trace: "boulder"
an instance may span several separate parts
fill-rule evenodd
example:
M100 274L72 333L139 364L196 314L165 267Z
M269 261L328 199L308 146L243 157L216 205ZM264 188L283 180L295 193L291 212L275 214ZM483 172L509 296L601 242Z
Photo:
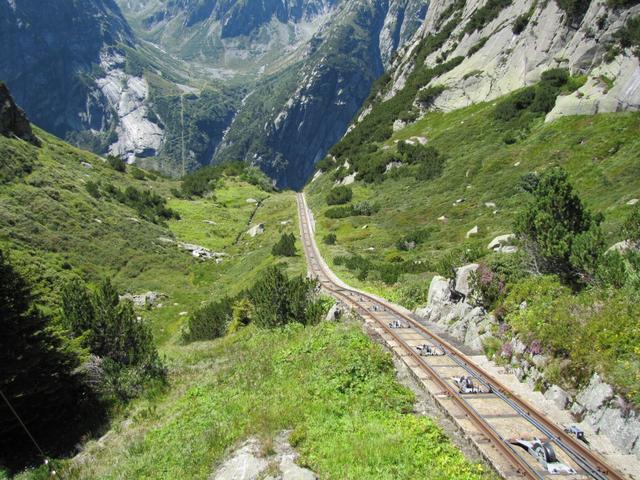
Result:
M485 202L485 207L490 208L491 208L495 209L496 208L496 204L493 202Z
M398 119L394 121L393 126L393 131L396 132L403 129L406 125L406 122L403 121L399 119Z
M214 252L204 247L198 245L179 242L178 245L181 248L190 252L193 257L207 260L214 259L218 261L227 256L227 254L222 252Z
M448 222L448 218L447 217L443 215L443 216L438 217L438 219L436 220L443 222L443 223L447 223Z
M92 163L84 162L85 161L81 162L81 166L87 169L92 169L93 167Z
M469 230L466 234L466 238L471 238L469 237L473 236L477 235L479 231L479 227L478 226L474 226L473 228Z
M357 175L357 171L346 176L336 183L336 185L341 186L339 185L345 186L350 185L354 183Z
M589 385L577 395L576 399L580 404L584 406L587 411L594 412L600 408L612 399L614 395L612 387L602 381L601 377L596 373L591 379Z
M295 457L292 455L284 455L279 465L282 476L282 480L316 480L318 477L310 470L298 466L295 462Z
M559 408L565 410L569 404L571 400L571 396L565 391L557 385L552 385L544 394L545 399L551 402Z
M385 168L385 174L388 173L393 170L399 168L403 165L403 163L398 161L393 161L389 163L388 163Z
M448 280L443 277L439 276L434 276L430 284L428 295L428 305L432 306L435 305L441 305L449 302L450 297L451 293Z
M336 302L329 310L326 315L325 318L326 321L335 321L339 319L342 315L342 310Z
M247 198L246 201L246 203L255 204L259 203L258 202L256 199L252 198Z
M515 234L507 234L501 235L496 237L489 243L487 247L489 250L500 251L503 247L507 246L512 245L512 243L516 238Z
M128 293L120 296L120 300L128 300L132 302L134 306L138 308L142 308L148 306L157 306L161 300L167 298L167 294L151 291L141 294L136 294L138 295Z
M426 137L418 136L414 136L409 138L416 143L418 143L421 145L426 145L428 141Z
M455 289L459 292L466 296L468 296L471 292L470 279L471 273L477 271L480 265L477 264L473 263L468 265L463 266L456 269L456 276Z
M602 432L608 436L614 446L624 453L631 453L633 449L634 444L640 436L640 421L633 412L626 418L620 408L610 407L605 409L596 425L594 425L598 432Z
M625 240L616 243L606 250L607 253L612 252L624 253L628 251L638 251L638 245L630 240Z
M252 237L255 237L264 233L265 229L265 225L261 223L250 228L246 233Z
M571 405L570 412L574 417L575 418L581 419L585 413L585 409L580 403L576 402L575 402Z
M250 439L217 469L215 473L209 477L209 480L256 480L268 468L269 462L261 456L261 445L259 441L254 439Z
M635 198L630 200L626 203L626 205L633 206L639 203L640 201L640 199Z

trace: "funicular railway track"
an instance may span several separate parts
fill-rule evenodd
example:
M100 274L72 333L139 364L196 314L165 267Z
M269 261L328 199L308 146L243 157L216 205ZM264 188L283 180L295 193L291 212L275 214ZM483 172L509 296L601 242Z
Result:
M436 396L444 407L473 438L485 457L493 463L503 477L532 479L561 478L594 478L600 480L615 480L627 478L610 466L598 455L527 402L516 396L506 387L478 366L461 351L422 325L417 318L402 308L385 300L347 286L336 277L323 260L315 242L312 220L303 193L297 196L301 235L310 275L318 279L322 289L369 322L385 337L392 348L417 375L436 390ZM559 462L573 469L573 473L552 474L528 452L510 442L514 437L543 439L553 445ZM472 395L463 394L453 380L454 375L472 378L482 390ZM419 349L426 345L439 354L424 356Z

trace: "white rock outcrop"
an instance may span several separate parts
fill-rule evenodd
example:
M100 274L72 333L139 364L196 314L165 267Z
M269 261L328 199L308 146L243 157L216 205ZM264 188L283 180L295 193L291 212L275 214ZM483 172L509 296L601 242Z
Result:
M434 101L432 109L450 111L494 99L538 81L544 71L557 67L566 68L574 74L585 74L589 77L585 85L570 95L559 97L555 107L545 118L548 122L564 115L640 110L640 62L629 48L612 60L607 57L607 49L613 36L625 23L628 18L640 13L640 4L626 9L609 9L604 2L592 1L579 25L572 25L556 1L515 0L500 12L496 18L480 29L469 33L464 31L468 22L477 10L486 4L486 0L468 0L464 6L461 19L445 43L426 58L425 65L432 66L438 65L438 59L464 57L463 61L453 69L431 80L428 86L441 85L446 88ZM384 97L388 100L404 86L409 73L414 67L415 50L423 38L438 31L442 24L438 24L439 16L454 2L451 0L433 0L431 4L425 22L409 44L401 50L392 72L394 84ZM533 7L532 14L525 29L517 35L512 28L517 18L528 13Z
M119 53L110 53L104 52L101 57L101 66L106 73L104 77L96 80L96 84L118 117L116 131L118 140L109 147L110 153L127 159L130 163L134 161L136 157L147 157L156 155L161 147L164 137L164 132L160 126L150 120L147 104L149 100L149 87L147 82L144 78L131 76L124 71L125 58Z

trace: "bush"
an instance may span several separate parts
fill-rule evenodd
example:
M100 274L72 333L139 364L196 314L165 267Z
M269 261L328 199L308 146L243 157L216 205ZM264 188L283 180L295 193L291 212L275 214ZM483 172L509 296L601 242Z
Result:
M302 276L289 279L280 267L274 266L263 272L248 294L254 306L255 315L254 320L256 325L263 328L283 326L289 323L296 322L306 325L316 323L320 320L316 306L316 297L318 289L318 284L316 280L306 278Z
M119 190L110 184L104 189L118 201L136 210L141 217L151 222L160 224L169 219L180 219L179 214L167 207L167 202L165 198L149 190L139 190L132 186L128 186L123 192Z
M337 167L337 163L333 157L329 155L320 160L316 165L316 169L324 172L328 171Z
M567 14L567 18L569 22L576 22L580 20L584 15L589 8L590 2L583 0L556 0L557 5Z
M498 103L494 111L495 118L503 122L510 122L523 116L529 120L539 115L548 113L554 106L558 95L569 86L569 89L575 88L575 85L566 69L556 68L544 72L541 76L541 80L537 85L526 88L515 93ZM529 112L529 117L524 116Z
M418 245L428 240L433 232L434 228L432 227L428 227L426 228L417 229L406 235L400 238L396 243L397 249L405 251L414 248Z
M248 298L241 298L233 304L232 311L232 319L227 329L227 333L231 334L250 324L254 314L252 305Z
M337 238L335 234L334 233L330 233L330 234L325 235L323 239L323 243L327 245L335 245L337 241Z
M332 207L325 212L325 216L328 218L337 219L353 216L370 216L376 213L379 209L379 207L366 201L364 201L350 206Z
M446 87L439 85L428 87L419 91L417 99L419 103L421 103L424 108L427 108L431 106L436 98L446 90Z
M488 40L488 37L483 37L470 48L467 54L468 58L469 57L473 55L481 49L482 49Z
M90 292L82 282L75 280L65 285L62 292L62 311L64 322L73 336L82 340L83 345L94 355L101 360L100 367L105 374L99 379L98 392L108 399L124 402L139 394L147 382L153 380L166 380L166 370L158 355L149 326L136 318L131 302L120 300L117 292L108 279L103 281L95 292Z
M107 158L107 162L110 167L116 171L124 173L126 170L126 163L120 158L113 155L108 155Z
M472 33L482 28L493 20L498 17L501 11L512 4L512 0L488 0L484 6L476 10L476 11L469 20L464 30L465 33Z
M347 203L352 199L353 193L350 187L344 186L339 186L332 189L327 196L326 200L328 205L339 205Z
M190 316L186 327L182 332L182 341L189 342L211 340L224 336L227 332L227 328L233 318L233 300L228 297L226 297L221 300L211 302L198 309Z
M144 172L139 168L134 166L132 166L130 170L130 172L133 178L137 180L141 181L145 180L146 177Z
M334 265L342 265L354 272L359 280L364 280L372 273L383 282L390 285L396 283L401 275L406 274L426 272L429 268L427 264L410 261L405 261L397 262L391 257L392 262L375 262L359 255L353 255L349 257L345 256L336 256L334 259Z
M86 190L93 198L98 199L101 197L100 191L97 183L92 181L88 181L85 186Z
M543 173L533 191L533 197L522 212L518 214L515 224L515 232L523 242L541 273L552 273L560 275L565 281L574 282L579 276L591 274L585 270L587 264L592 261L587 258L598 256L597 252L588 249L596 248L598 244L594 239L597 235L590 232L591 239L585 238L576 242L576 237L598 226L573 189L566 172L558 166Z
M516 35L518 35L523 32L529 23L530 17L529 13L525 13L517 17L512 27L512 32Z
M272 255L277 256L281 256L292 257L296 255L295 236L291 233L287 234L282 234L278 242L273 246L272 251Z

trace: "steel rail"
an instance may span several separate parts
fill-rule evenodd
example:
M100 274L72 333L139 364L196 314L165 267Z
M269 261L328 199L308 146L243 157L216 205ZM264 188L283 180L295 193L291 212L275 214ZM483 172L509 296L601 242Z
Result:
M402 338L398 335L383 321L377 318L360 305L353 298L331 287L335 284L326 273L321 263L315 258L316 267L327 280L321 284L324 289L330 291L334 296L342 298L347 305L351 304L362 311L361 316L368 316L379 325L402 346L405 351L415 359L418 363L446 394L455 401L469 419L475 424L479 431L492 441L492 443L510 465L514 467L515 473L525 478L535 480L544 480L545 476L541 474L514 449L479 413L475 408L471 405L439 374ZM304 210L300 208L299 213L301 217L301 230L303 237L312 235L309 227L308 218ZM303 239L310 270L314 270L313 262L314 258L307 250L311 249L313 254L313 239ZM329 283L330 287L324 284Z
M563 450L589 475L598 480L623 480L625 477L607 464L602 458L565 432L557 425L549 420L528 402L513 395L507 387L472 362L458 349L430 331L417 320L406 314L386 300L377 298L365 292L339 285L331 276L332 272L324 271L329 268L321 259L321 255L315 243L306 202L302 194L298 194L298 208L302 236L309 239L303 241L310 270L320 271L330 285L367 299L369 303L380 305L387 311L410 323L414 327L429 338L435 345L443 348L449 358L484 385L491 388L493 393L508 405L520 416L524 418ZM425 367L427 363L409 346L408 351L419 360L419 364L426 368L436 381L443 380L450 391L451 386L429 367ZM407 343L397 335L382 322L364 308L367 315L379 324L407 350ZM349 296L323 285L323 287L335 295L339 295L358 308L363 308L360 304ZM455 397L467 404L454 389ZM496 443L502 443L506 441L498 434L500 440ZM479 416L483 423L493 429L488 423Z

